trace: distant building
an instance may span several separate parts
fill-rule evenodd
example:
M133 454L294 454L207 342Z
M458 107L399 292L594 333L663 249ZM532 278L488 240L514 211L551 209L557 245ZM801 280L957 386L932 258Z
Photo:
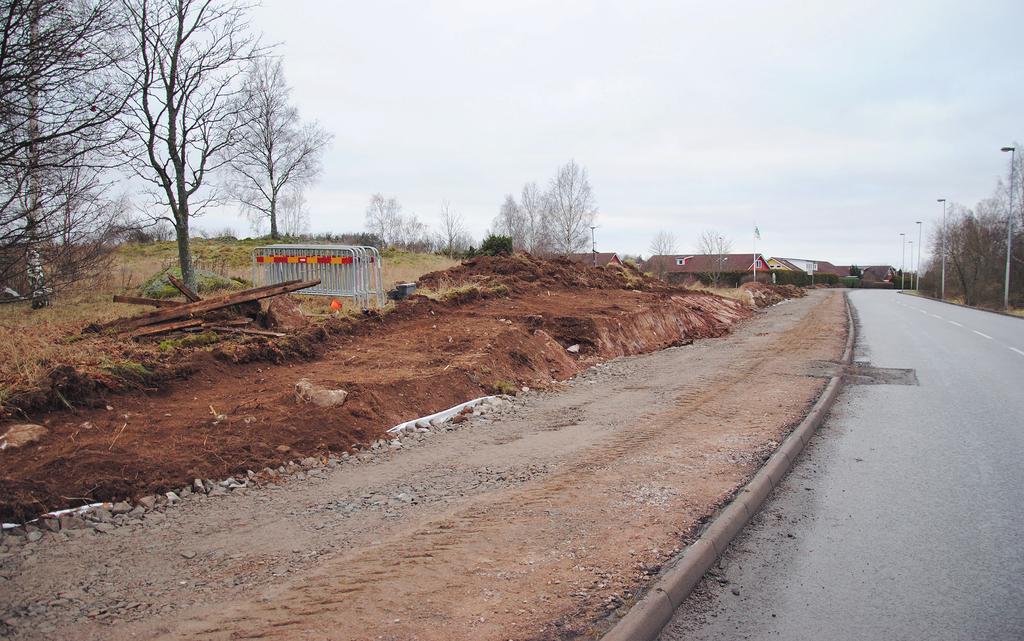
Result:
M624 265L615 252L587 252L589 253L570 254L565 257L570 260L581 263L605 267L611 265L622 267Z
M777 258L776 260L786 263L793 266L797 269L805 272L809 274L822 273L833 274L837 276L849 276L849 268L847 267L845 272L828 261L804 259L792 258Z
M882 282L892 283L898 271L892 266L866 266L861 268L862 274L861 278L864 282L877 283L884 283Z
M655 255L646 261L644 269L657 275L672 283L691 283L704 279L700 276L717 272L723 274L743 274L753 272L755 268L767 278L768 262L761 254L733 254L711 255L678 254L676 255Z

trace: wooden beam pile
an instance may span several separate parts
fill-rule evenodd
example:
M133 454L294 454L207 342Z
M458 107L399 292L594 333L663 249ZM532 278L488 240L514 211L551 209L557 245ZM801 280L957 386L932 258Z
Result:
M133 339L175 331L184 331L206 329L214 331L265 336L285 336L281 333L237 327L248 323L251 319L205 320L200 315L210 312L249 302L302 290L320 284L320 279L305 281L295 280L268 286L254 288L212 298L202 299L177 278L170 276L169 280L190 302L169 301L141 297L123 296L114 296L114 302L149 305L159 308L154 311L113 321L102 327L122 332L132 332Z

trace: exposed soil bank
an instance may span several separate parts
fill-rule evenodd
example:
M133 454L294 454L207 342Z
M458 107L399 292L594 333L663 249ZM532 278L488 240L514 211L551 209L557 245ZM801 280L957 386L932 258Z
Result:
M196 495L169 509L158 508L108 535L89 530L54 533L28 546L14 537L0 537L0 636L17 640L71 638L86 641L127 641L141 639L228 641L244 638L283 641L327 640L520 641L598 639L609 614L626 608L663 564L688 542L694 529L741 485L802 417L824 384L815 363L839 357L845 339L846 317L841 293L822 291L773 309L735 327L735 335L600 364L550 392L526 392L508 409L467 420L458 430L403 436L404 447L329 468L313 467L259 489L219 496Z
M219 478L305 456L341 451L379 438L390 425L440 410L483 394L546 387L604 359L652 351L697 338L721 336L751 312L740 303L709 294L671 287L628 270L596 268L563 261L546 261L519 256L478 259L444 272L426 275L421 284L439 289L440 300L417 296L383 315L330 324L275 343L262 340L195 353L176 379L127 394L100 396L100 407L30 416L50 431L38 444L0 453L0 517L6 520L28 519L48 509L167 491L186 485L194 478ZM343 407L323 408L295 401L294 384L301 378L350 392ZM88 388L82 397L94 398L104 390ZM579 344L578 354L565 350Z

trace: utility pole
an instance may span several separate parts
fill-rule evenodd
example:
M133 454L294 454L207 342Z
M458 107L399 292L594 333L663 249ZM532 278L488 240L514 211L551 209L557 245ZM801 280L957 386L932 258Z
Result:
M922 221L915 221L919 229L919 237L915 275L915 291L919 291L920 287L920 262L922 242Z
M900 271L901 273L900 288L901 292L904 288L905 280L905 256L906 244L905 233L901 232L899 235L901 239L901 267Z
M944 290L945 282L946 246L946 237L947 233L946 226L946 198L941 198L936 201L942 203L943 212L942 225L942 236L941 249L942 253L941 262L941 273L940 296L940 300L945 300Z
M1000 151L1011 153L1010 172L1010 186L1009 203L1007 227L1007 241L1004 286L1004 308L1009 311L1009 294L1012 242L1013 219L1014 215L1013 209L1015 174L1015 147L1003 147Z

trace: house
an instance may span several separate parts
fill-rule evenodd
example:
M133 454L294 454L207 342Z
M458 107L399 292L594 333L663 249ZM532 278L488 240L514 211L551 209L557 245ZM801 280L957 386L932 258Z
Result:
M623 264L615 252L586 252L588 253L570 254L565 257L572 261L576 262L605 267L614 265L622 268Z
M645 269L673 283L695 282L699 280L707 280L707 275L716 273L723 274L743 275L756 269L767 277L768 261L760 254L734 254L708 255L679 254L675 255L655 255L646 261ZM741 275L726 280L738 282L743 279Z
M833 274L837 276L849 276L849 268L844 272L838 267L827 261L805 259L789 258L778 258L777 260L795 266L798 270L803 271L809 274L822 273Z
M862 282L881 283L885 282L892 283L898 272L894 267L888 266L867 266L861 268L862 272Z
M772 257L767 260L769 270L776 271L803 271L803 270L787 260L775 257Z

